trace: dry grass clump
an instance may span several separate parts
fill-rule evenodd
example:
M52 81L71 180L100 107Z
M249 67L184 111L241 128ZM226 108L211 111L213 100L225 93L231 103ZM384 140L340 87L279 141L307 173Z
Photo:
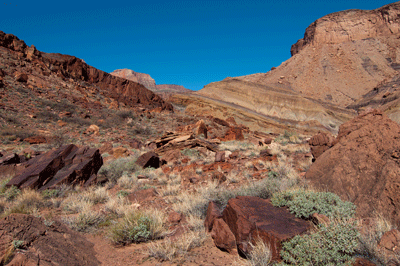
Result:
M19 213L30 214L35 213L37 212L39 208L44 206L44 201L42 195L38 192L34 190L28 189L26 189L16 196L15 200L9 204L10 205L5 208L5 214L7 215L11 213Z
M141 211L129 209L125 212L124 217L119 220L113 225L109 228L109 237L111 241L115 244L119 245L123 245L131 243L135 243L144 242L150 240L158 239L166 235L167 231L165 227L165 222L166 218L164 213L156 209L150 209L145 211Z
M83 192L77 193L77 192L69 194L69 195L61 204L64 210L69 212L74 213L80 212L96 204L101 203L105 203L109 198L109 196L106 187L92 187Z
M123 216L127 209L129 208L130 204L129 200L128 200L124 197L112 197L105 203L104 207L104 211L109 213L114 214L118 216Z
M133 189L137 187L138 181L137 176L135 175L129 175L125 174L120 178L118 179L117 184L121 187L127 189Z
M165 187L160 189L159 192L162 196L175 196L179 194L181 187L181 185L179 184L167 184Z
M198 232L189 231L178 238L172 240L169 238L155 243L151 243L148 247L147 253L148 255L162 261L171 261L178 257L184 257L188 252L194 248L202 245L205 241L207 237L204 231L196 231Z
M86 206L79 212L77 216L64 218L64 222L68 224L72 229L79 231L87 231L101 223L104 219L104 217L100 212L92 210L90 206Z
M396 228L392 225L390 221L381 215L377 214L372 223L363 228L362 220L359 221L359 225L360 231L358 252L362 255L370 259L378 265L389 265L391 262L394 265L400 265L400 252L394 253L390 253L388 252L378 245L379 242L384 233Z
M265 243L262 239L258 239L254 244L250 242L250 244L251 250L247 257L247 260L243 263L244 265L255 266L267 266L272 265L271 261L272 257L272 254L269 245Z
M232 151L230 152L237 151L248 151L253 152L258 151L261 149L259 145L256 145L252 143L243 141L224 141L226 142L222 142L219 146L219 150Z

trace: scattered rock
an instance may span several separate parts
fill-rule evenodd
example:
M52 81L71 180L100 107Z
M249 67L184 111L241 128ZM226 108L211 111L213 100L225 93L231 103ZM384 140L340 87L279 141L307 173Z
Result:
M58 120L57 123L59 127L63 127L67 125L67 123L61 120Z
M66 145L58 149L49 151L30 160L26 163L26 167L21 173L10 180L7 184L7 186L15 186L19 188L30 188L42 190L55 188L64 183L73 184L80 184L87 185L93 183L97 177L96 175L103 163L102 158L98 149L87 147L78 147L72 144Z
M354 263L351 265L356 266L376 266L376 264L364 258L356 258Z
M105 142L99 149L100 153L102 154L107 153L111 155L113 154L113 146L112 142Z
M117 159L120 158L122 158L130 156L130 154L127 148L121 147L123 146L118 146L120 147L113 148L112 151L113 157Z
M217 180L220 184L226 181L227 179L227 178L224 173L220 172L213 172L212 174L212 178L213 180Z
M321 132L316 135L315 135L308 141L313 157L313 161L314 161L323 153L334 145L335 140L333 136L329 134L322 132Z
M14 75L14 77L16 80L17 81L23 83L27 83L28 79L28 75L24 73L18 72L17 71Z
M140 149L145 146L144 145L144 144L140 141L136 139L132 139L128 141L128 145L132 148L136 149Z
M195 124L194 133L197 136L202 134L203 136L204 134L204 138L207 138L207 130L208 132L207 126L206 126L204 121L202 120L200 120Z
M260 153L260 157L272 157L273 155L271 150L269 149L263 149L265 150L261 150Z
M167 217L168 222L172 224L176 224L180 222L182 220L183 216L182 214L174 211L173 210L170 214L169 212L168 219Z
M227 127L230 127L230 124L226 121L222 119L218 118L213 118L213 122L220 125Z
M20 163L20 159L18 155L14 153L12 154L6 154L1 157L0 158L0 165L7 165L16 164Z
M25 138L24 141L29 143L30 144L40 144L47 143L47 139L43 136L33 136L31 137Z
M151 167L154 168L158 168L161 166L160 163L160 159L158 155L154 152L147 152L139 157L136 161L136 165L137 163L140 167L145 168Z
M389 231L385 233L384 233L379 242L379 246L384 248L389 251L396 252L400 251L400 231L396 229L393 229Z
M3 257L7 249L11 248L15 239L23 242L23 252L17 254L8 265L37 265L41 266L58 265L100 265L100 263L96 258L96 252L94 251L93 244L88 241L80 234L71 230L65 225L58 221L54 221L49 225L45 225L45 220L31 215L21 214L12 214L0 220L0 233L1 237L0 244L0 260L3 261Z
M242 133L242 128L238 127L231 127L226 133L222 140L225 141L236 140L241 141L239 140L244 140L243 131Z
M215 155L215 162L225 162L225 151L217 151Z
M61 112L57 115L61 118L66 117L72 117L72 113L67 111L62 111L64 112Z
M94 125L90 125L85 132L85 134L88 134L92 133L97 136L98 134L99 136L99 128L98 126L93 124Z
M149 201L154 200L157 195L155 188L149 188L147 189L143 189L136 191L133 193L128 195L127 197L130 202L137 203L145 202Z

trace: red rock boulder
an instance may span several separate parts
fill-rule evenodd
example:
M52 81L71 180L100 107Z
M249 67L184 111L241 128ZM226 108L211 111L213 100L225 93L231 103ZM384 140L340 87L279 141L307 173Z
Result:
M318 189L327 190L341 196L343 200L350 201L357 205L357 213L363 217L371 216L377 209L382 215L400 225L400 126L380 111L375 110L359 116L341 125L335 145L320 155L308 170L305 177Z
M98 149L87 147L78 147L72 144L66 145L58 149L49 151L30 160L26 163L26 167L21 173L17 175L8 182L6 186L15 186L19 188L30 188L42 190L55 188L60 185L65 183L70 184L80 184L87 185L95 181L97 177L97 173L103 163L102 158Z
M147 168L150 167L154 168L158 168L161 166L160 163L160 159L158 155L154 152L147 152L139 157L136 161L136 164L143 168Z
M226 223L231 232L234 236L238 250L244 254L248 254L251 248L250 244L260 238L271 248L272 260L280 260L281 243L307 231L310 227L310 223L304 220L297 218L285 208L278 208L273 206L270 201L256 197L246 196L240 196L229 200L227 205L222 214L222 219L218 218L218 212L215 207L215 203L211 203L207 212L206 225L209 229L212 224L212 236L217 246L227 249L232 250L231 245L230 234L222 221ZM220 231L214 228L218 220ZM222 243L222 239L226 239L227 242Z

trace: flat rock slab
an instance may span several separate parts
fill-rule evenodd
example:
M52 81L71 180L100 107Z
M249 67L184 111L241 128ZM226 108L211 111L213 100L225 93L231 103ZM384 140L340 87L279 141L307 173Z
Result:
M310 223L304 220L297 218L285 208L278 208L273 206L270 200L267 200L256 197L246 196L240 196L233 199L229 200L227 205L223 213L223 219L229 227L235 236L238 249L245 254L250 251L250 247L249 243L254 241L259 238L269 245L272 253L272 260L280 260L281 242L288 240L307 231L310 227Z
M0 261L6 252L13 244L15 240L21 241L20 251L16 250L12 259L8 265L37 265L41 266L48 265L100 265L100 262L96 259L93 244L88 241L78 233L73 231L60 222L56 221L45 223L44 219L24 214L12 214L0 220Z

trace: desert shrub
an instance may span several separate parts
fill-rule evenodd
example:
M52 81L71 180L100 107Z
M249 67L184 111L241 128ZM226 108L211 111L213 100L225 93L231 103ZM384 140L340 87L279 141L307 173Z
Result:
M128 174L133 173L141 168L136 164L134 159L130 158L120 158L102 166L97 174L105 176L109 181L113 182L117 182L117 181L124 173Z
M136 187L138 182L138 180L136 176L134 175L125 175L127 174L123 175L117 180L118 185L123 188L128 189L132 189Z
M120 110L122 111L118 111L117 110L116 115L123 119L131 118L134 119L135 117L134 113L130 110Z
M31 137L35 135L35 131L31 130L21 129L20 127L16 128L11 128L5 127L1 129L0 130L0 136L9 136L7 137L11 140L18 138L22 140L26 138Z
M111 241L115 244L123 245L131 243L137 243L155 239L162 237L165 232L164 223L165 218L163 213L157 210L150 210L146 212L142 212L135 210L130 210L125 213L124 217L115 224L110 227L110 237Z
M44 190L42 193L43 198L47 199L52 198L58 197L61 193L62 192L58 189L46 189L48 190Z
M355 205L350 202L343 202L336 194L328 192L317 192L300 189L301 190L292 190L274 194L271 200L273 205L278 207L287 206L290 212L294 213L297 217L304 218L308 218L315 213L323 214L329 217L349 218L355 215Z
M70 124L75 124L81 126L89 126L94 123L90 119L86 119L79 117L75 117L75 116L73 117L63 117L61 120Z
M171 261L175 258L180 256L184 256L193 248L201 246L204 242L206 238L206 234L203 231L195 232L190 231L173 240L169 238L157 243L151 243L148 247L147 254L148 252L149 257L153 257L160 260L165 261Z
M358 232L354 223L342 220L342 221L326 225L320 224L316 232L306 235L296 236L282 245L281 255L284 261L290 264L297 265L351 265L351 261L358 243Z
M54 122L58 121L60 118L58 115L50 111L41 111L36 114L37 118L41 120L41 122L47 123Z
M89 206L88 208L84 208L81 212L79 212L77 216L73 217L65 218L63 219L65 223L66 223L73 229L79 231L88 231L93 228L100 224L104 219L104 217L97 211L93 211Z
M125 197L129 195L129 192L123 190L119 190L121 191L118 191L116 195L118 196L116 197L121 197L119 198Z
M120 197L116 196L118 197L112 197L105 203L104 207L104 211L118 216L124 215L127 209L131 204L125 197Z
M10 201L15 199L19 194L20 196L21 191L16 187L14 186L10 186L12 187L6 188L4 185L3 192L0 194L8 200Z
M81 212L86 209L87 209L96 204L100 203L104 203L108 201L109 197L108 193L105 187L92 187L81 193L70 193L66 199L61 203L62 208L66 211L73 213Z

